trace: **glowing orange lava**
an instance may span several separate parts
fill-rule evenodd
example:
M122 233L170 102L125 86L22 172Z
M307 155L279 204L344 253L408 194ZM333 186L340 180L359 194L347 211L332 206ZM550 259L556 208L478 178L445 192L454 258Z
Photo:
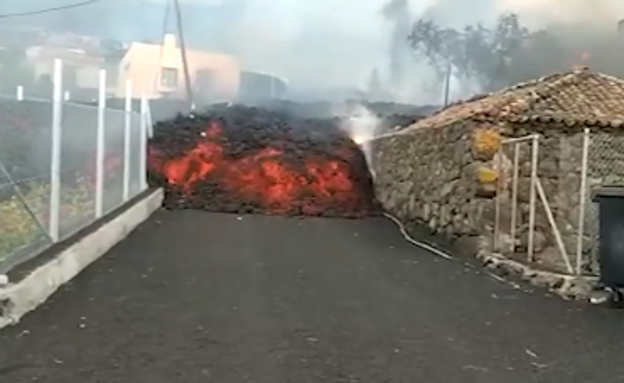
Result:
M258 206L267 212L281 214L297 208L304 214L318 214L326 207L345 205L358 205L362 203L356 190L356 182L348 161L355 154L347 148L338 148L331 156L311 153L309 158L288 158L284 151L275 147L266 147L250 152L246 156L233 158L224 147L220 125L214 123L210 123L193 148L180 157L166 160L157 150L150 148L149 159L150 168L158 172L165 177L168 184L190 198L200 193L201 185L207 181L218 186L220 191Z

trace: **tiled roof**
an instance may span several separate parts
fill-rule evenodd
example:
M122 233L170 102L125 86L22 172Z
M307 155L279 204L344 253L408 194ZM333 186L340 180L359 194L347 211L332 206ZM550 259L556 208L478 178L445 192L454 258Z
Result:
M468 100L453 104L429 117L410 126L406 130L444 126L465 119L494 122L509 121L522 123L529 122L564 122L569 125L609 125L617 127L624 125L624 80L584 68L552 75L515 85L494 93L478 96Z

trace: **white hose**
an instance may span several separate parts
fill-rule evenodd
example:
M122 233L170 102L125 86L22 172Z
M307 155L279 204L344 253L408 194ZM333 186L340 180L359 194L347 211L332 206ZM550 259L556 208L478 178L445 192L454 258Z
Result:
M475 270L475 266L467 262L462 261L453 256L434 247L428 244L418 241L409 235L402 222L394 216L388 213L383 213L384 216L396 224L402 236L410 243L446 260L460 261L463 265ZM510 285L517 290L521 287L518 284L508 281L501 277L493 273L486 270L481 271L489 277L499 282Z
M453 256L425 243L416 240L408 234L404 226L401 221L397 218L388 213L384 213L384 216L394 222L398 227L400 232L405 239L412 244L428 251L436 255L449 260L455 259Z

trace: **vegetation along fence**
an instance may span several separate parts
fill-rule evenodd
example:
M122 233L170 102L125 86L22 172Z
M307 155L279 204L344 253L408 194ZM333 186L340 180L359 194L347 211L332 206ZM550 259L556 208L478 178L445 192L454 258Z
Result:
M106 71L100 71L99 101L97 106L82 105L68 101L62 86L63 62L55 60L53 93L50 99L25 99L23 89L18 88L16 96L0 98L0 274L4 274L16 265L35 256L53 244L65 239L116 209L146 189L146 147L148 137L151 133L151 117L147 100L143 97L139 111L132 110L131 84L127 84L125 111L106 108Z

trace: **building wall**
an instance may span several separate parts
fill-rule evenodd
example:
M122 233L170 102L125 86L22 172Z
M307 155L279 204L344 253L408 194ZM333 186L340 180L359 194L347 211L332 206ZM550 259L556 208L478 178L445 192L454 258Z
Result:
M57 58L63 60L63 76L65 89L71 92L79 93L86 90L97 90L99 87L99 71L106 68L108 81L107 88L110 92L110 84L117 85L117 64L111 65L102 57L90 55L85 53L81 54L76 53L71 50L57 47L32 47L27 50L28 60L33 64L35 80L38 80L45 76L52 79L54 71L54 63Z
M180 49L175 46L175 41L170 37L166 37L163 46L149 44L133 43L119 65L119 81L117 89L117 97L124 97L126 80L131 80L133 93L138 95L143 94L151 98L157 98L166 95L177 98L184 97L185 93L184 69ZM240 71L239 64L235 58L221 54L187 50L187 58L190 81L195 93L201 98L204 92L207 98L208 92L212 98L222 100L230 100L235 98L238 92ZM204 89L198 88L198 74L203 71L213 73L212 89ZM177 70L177 83L173 86L165 86L162 82L162 72L164 68Z
M63 70L64 85L66 88L99 89L99 71L106 68L108 81L107 90L111 91L111 82L113 87L117 87L116 74L116 68L112 68L104 64L100 65L96 64L87 64L72 62L69 60L64 60L64 72ZM54 60L42 60L34 62L35 79L38 79L42 76L48 76L53 77L54 67Z
M101 68L99 65L88 65L76 68L76 83L78 87L83 88L99 88L99 72Z
M233 57L225 55L191 51L188 58L189 70L191 77L191 82L195 88L195 92L199 97L211 102L222 101L230 101L236 98L239 90L240 76L240 66L237 60ZM209 87L204 87L200 80L198 82L198 74L202 71L212 73L212 80Z
M152 47L145 47L141 44L133 43L121 61L118 70L119 74L116 90L116 97L124 97L126 90L126 81L132 80L132 92L137 95L144 94L148 97L153 98L159 97L158 90L155 89L158 73L158 61L159 53L154 51Z
M571 264L575 264L579 229L584 133L585 125L560 122L550 120L543 122L530 120L526 123L501 123L464 120L444 126L426 127L379 139L371 143L371 164L377 196L384 209L399 218L409 230L425 225L434 232L459 241L462 249L473 255L485 250L492 251L497 205L499 210L498 252L526 261L528 242L531 182L532 140L518 142L517 212L514 241L511 236L513 196L514 161L516 144L501 144L506 138L522 138L539 133L537 175L555 223L555 229L551 226L544 203L537 196L534 247L536 260L543 267L563 272L567 269L554 232L559 232ZM600 186L624 186L624 133L621 129L601 126L591 129L585 194L584 229L582 235L582 267L585 272L597 272L595 253L597 242L597 208L591 200L591 190Z
M373 141L371 164L377 196L385 209L397 217L408 227L428 226L432 231L460 241L463 249L474 255L492 245L496 218L496 205L499 205L499 220L498 249L512 256L527 257L532 148L531 141L525 141L518 145L519 154L516 239L511 241L512 182L513 178L514 145L500 143L506 138L525 137L534 133L540 133L538 164L538 176L569 254L574 254L578 232L580 176L582 145L582 130L571 130L555 125L508 124L463 120L444 126L426 127ZM536 258L545 266L565 272L565 266L543 204L539 199L536 205L535 243Z
M545 155L540 161L548 161L548 152L553 151L558 154L558 167L550 166L550 180L556 180L556 185L552 187L549 196L558 228L561 232L567 252L574 257L576 255L579 230L579 216L582 212L581 207L582 173L583 153L585 137L582 127L570 128L565 128L563 124L553 124L558 127L555 132L563 132L556 137L559 142L549 146L546 140L544 149ZM584 266L585 270L597 272L596 250L598 245L598 206L592 199L591 192L597 188L604 186L624 186L624 133L619 130L601 127L589 130L589 139L586 180L582 246Z
M477 253L478 238L487 232L492 223L494 205L490 196L481 197L477 176L479 167L487 162L487 156L482 156L473 151L472 138L475 127L470 121L461 121L443 127L425 128L414 130L406 130L399 134L371 142L371 166L376 194L384 209L401 220L409 230L415 230L418 225L427 225L431 231L455 238L466 238L470 243L464 247L467 251Z
M283 80L277 77L265 74L246 71L242 71L241 74L239 92L239 99L244 100L256 100L275 99L284 97L287 91L287 83Z

